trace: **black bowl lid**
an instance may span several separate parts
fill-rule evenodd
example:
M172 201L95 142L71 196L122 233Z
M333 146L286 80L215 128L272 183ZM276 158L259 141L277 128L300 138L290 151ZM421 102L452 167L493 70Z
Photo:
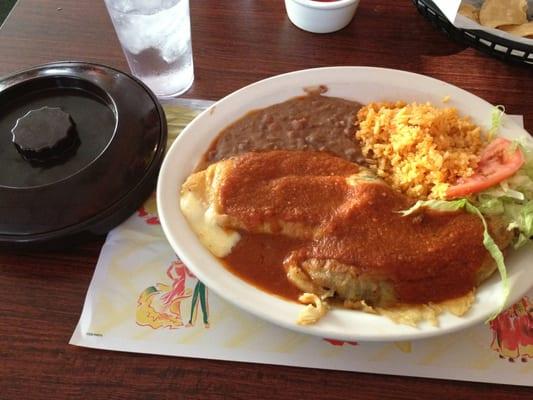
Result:
M164 112L152 92L136 78L107 66L77 62L61 62L35 67L0 80L0 194L0 243L40 243L83 232L104 233L133 213L154 188L157 175L164 153L167 133Z

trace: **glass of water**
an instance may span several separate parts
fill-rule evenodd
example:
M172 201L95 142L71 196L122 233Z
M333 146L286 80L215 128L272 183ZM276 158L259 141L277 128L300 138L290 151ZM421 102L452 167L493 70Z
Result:
M124 53L132 73L148 85L158 97L173 97L181 94L190 88L194 79L189 10L189 0L104 0Z

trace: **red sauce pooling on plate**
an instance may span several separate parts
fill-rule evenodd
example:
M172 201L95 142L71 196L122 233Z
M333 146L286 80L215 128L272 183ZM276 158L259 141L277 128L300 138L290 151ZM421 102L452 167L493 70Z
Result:
M358 172L359 168L356 164L325 153L301 151L270 151L272 152L249 153L233 158L232 167L226 170L218 200L222 211L244 227L241 240L224 260L228 269L265 290L294 300L296 292L288 284L283 265L289 255L300 265L309 260L328 260L335 263L334 268L317 267L316 273L323 275L332 284L345 276L364 283L367 280L392 287L394 299L399 303L422 304L432 301L436 302L464 295L476 285L476 279L488 255L482 243L483 227L477 216L466 213L442 213L425 211L404 218L398 211L408 209L414 202L380 182L363 180L354 185L349 185L344 177ZM271 234L264 234L264 226L270 226ZM277 234L283 230L288 234Z
M301 246L304 241L284 237L277 235L243 233L243 235L241 239L228 256L223 259L224 265L231 271L243 279L268 292L288 299L296 301L301 293L301 291L289 281L283 268L283 261L292 250Z

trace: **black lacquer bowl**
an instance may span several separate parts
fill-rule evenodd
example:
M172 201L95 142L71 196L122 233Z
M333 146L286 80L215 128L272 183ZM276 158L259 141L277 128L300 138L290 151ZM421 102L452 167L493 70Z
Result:
M0 245L28 245L48 243L86 233L100 234L105 233L131 215L154 190L158 171L165 151L167 131L164 113L154 94L139 79L107 66L77 62L60 62L40 66L0 79ZM63 136L54 131L69 128ZM56 142L56 137L63 137Z

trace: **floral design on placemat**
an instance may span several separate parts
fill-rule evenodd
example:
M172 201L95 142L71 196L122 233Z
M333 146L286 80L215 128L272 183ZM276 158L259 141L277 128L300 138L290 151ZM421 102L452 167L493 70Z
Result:
M137 215L143 219L147 224L152 225L159 225L160 223L157 213L157 207L155 191L145 202L138 211Z
M499 315L499 316L490 322L490 326L493 334L491 345L492 349L499 353L500 358L513 362L517 360L524 362L533 357L533 304L526 295L519 301Z
M195 277L181 261L176 260L167 269L166 274L173 284L158 283L145 289L139 296L137 301L136 318L136 323L141 326L148 326L154 329L165 328L174 329L182 327L190 327L194 325L198 314L198 307L202 313L202 320L205 328L209 328L209 320L208 322L209 308L207 294L207 287ZM182 314L188 310L188 318ZM190 304L185 304L192 297ZM189 287L188 283L193 283Z
M345 341L333 339L325 338L322 339L334 346L339 346L350 345L357 346L358 344L357 342L353 341Z

